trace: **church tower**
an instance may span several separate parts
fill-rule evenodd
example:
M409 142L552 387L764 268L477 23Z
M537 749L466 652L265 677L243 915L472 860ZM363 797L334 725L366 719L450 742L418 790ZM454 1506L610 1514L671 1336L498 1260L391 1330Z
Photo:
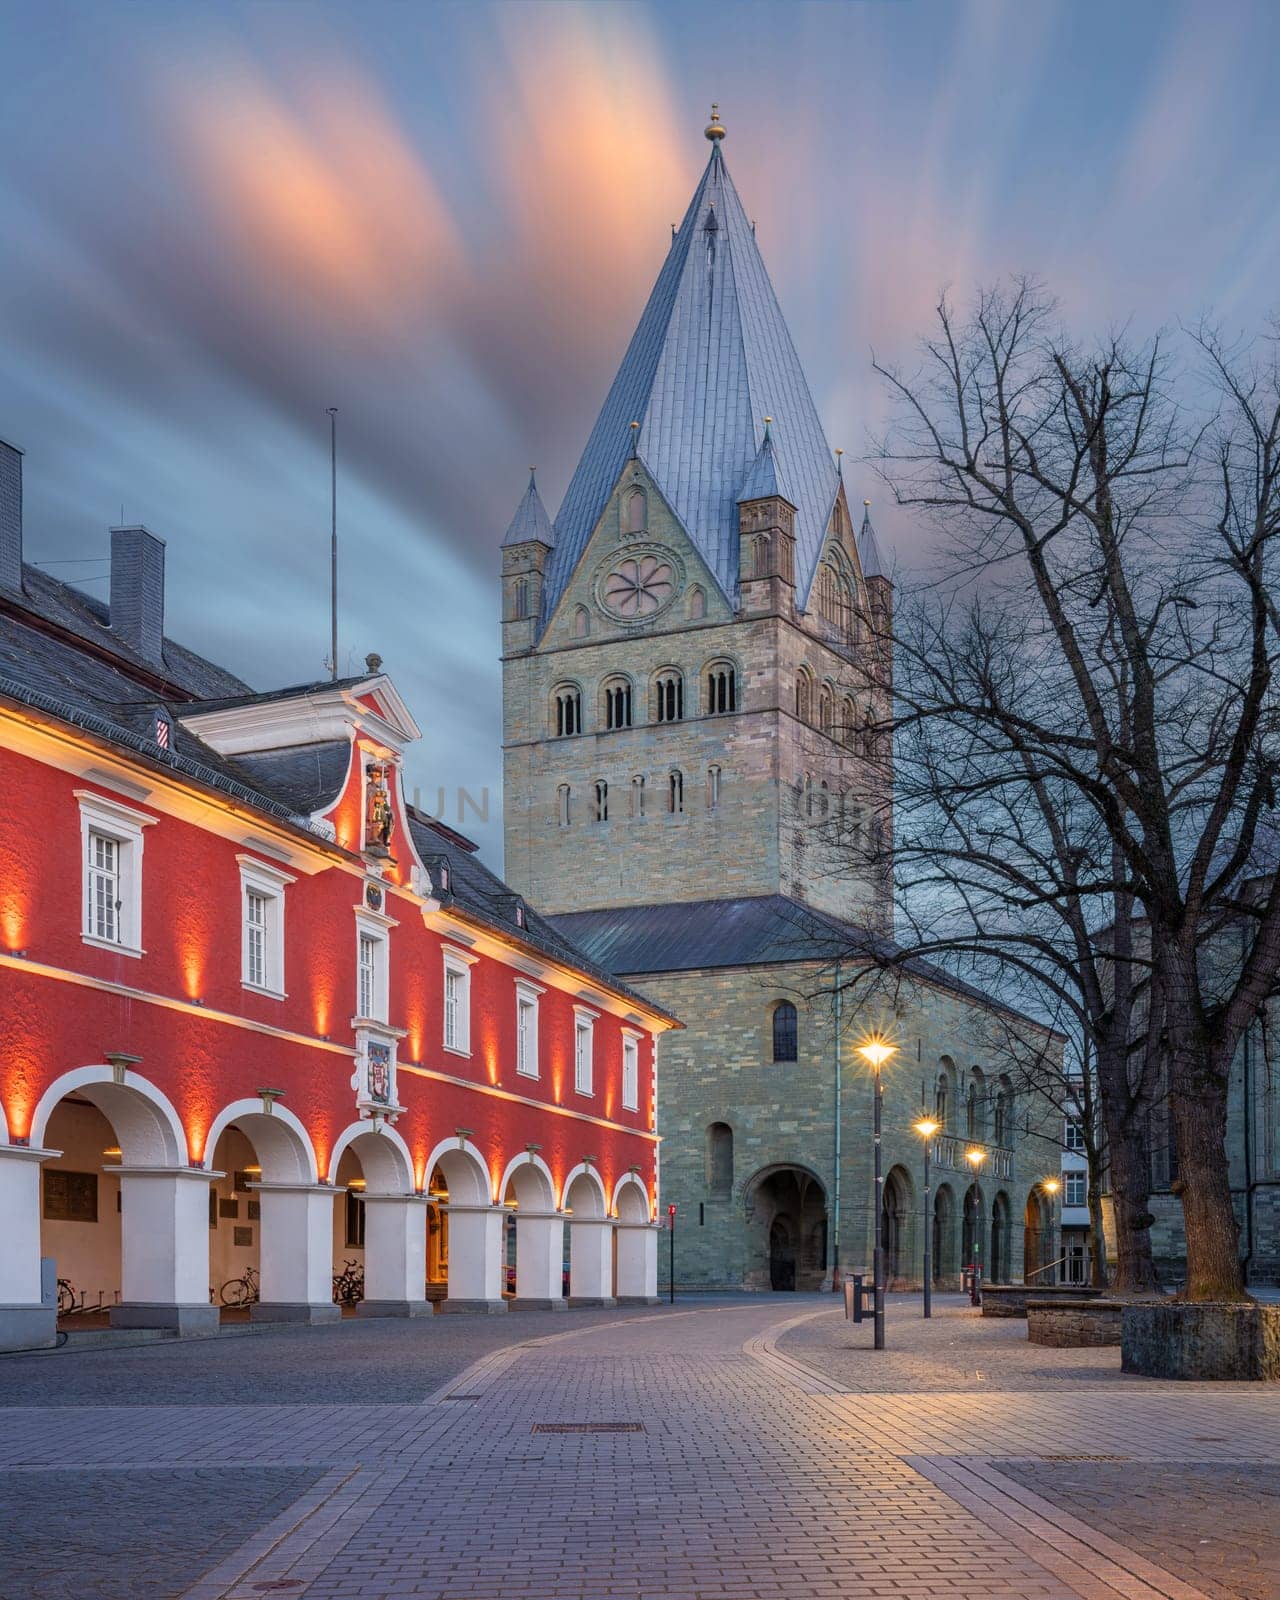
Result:
M891 922L887 888L857 857L891 826L891 758L875 727L889 716L891 664L885 636L893 596L867 513L855 527L838 463L827 442L750 224L724 162L724 127L713 113L710 157L552 525L532 479L503 542L505 876L528 899L553 915L652 904L781 896L881 932Z

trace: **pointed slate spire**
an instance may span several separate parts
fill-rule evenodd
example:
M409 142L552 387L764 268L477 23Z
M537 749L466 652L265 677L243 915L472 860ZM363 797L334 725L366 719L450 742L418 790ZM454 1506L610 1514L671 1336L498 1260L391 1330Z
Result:
M772 418L767 416L764 420L765 428L763 440L746 478L736 497L739 503L772 497L790 498L782 484L782 478L772 436Z
M538 540L550 549L555 546L555 537L553 529L538 492L535 479L536 469L531 466L529 484L502 542L503 548Z
M766 411L776 418L785 440L785 494L795 509L797 600L808 596L839 485L835 464L750 225L723 159L724 127L716 115L708 129L711 154L556 517L556 548L548 567L546 615L551 612L570 579L632 451L631 420L640 421L637 454L728 598L736 603L739 565L738 501L763 445L758 418Z
M864 577L868 579L875 578L889 579L889 571L881 553L878 541L872 525L869 513L870 501L864 500L864 519L857 539L857 550Z

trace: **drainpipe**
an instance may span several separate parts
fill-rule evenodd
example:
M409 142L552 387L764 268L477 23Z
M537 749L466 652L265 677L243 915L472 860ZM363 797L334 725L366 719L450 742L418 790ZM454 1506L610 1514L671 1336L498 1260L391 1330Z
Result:
M833 1223L832 1264L832 1291L838 1294L841 1290L840 1259L840 1219L842 1140L842 1078L841 1033L842 1013L841 966L838 960L835 968L833 1008L834 1046L834 1172L832 1214Z

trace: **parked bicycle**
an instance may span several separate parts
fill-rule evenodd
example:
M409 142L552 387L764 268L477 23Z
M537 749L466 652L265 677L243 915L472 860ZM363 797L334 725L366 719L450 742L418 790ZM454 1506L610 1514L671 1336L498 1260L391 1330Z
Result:
M257 1271L252 1267L246 1267L243 1276L223 1282L219 1290L219 1298L223 1306L231 1308L242 1308L260 1300L260 1284Z
M69 1316L77 1313L83 1308L84 1292L76 1290L72 1283L66 1279L60 1277L57 1281L57 1316Z
M364 1299L364 1266L357 1260L349 1259L344 1262L344 1271L333 1276L333 1298L336 1303L352 1305Z

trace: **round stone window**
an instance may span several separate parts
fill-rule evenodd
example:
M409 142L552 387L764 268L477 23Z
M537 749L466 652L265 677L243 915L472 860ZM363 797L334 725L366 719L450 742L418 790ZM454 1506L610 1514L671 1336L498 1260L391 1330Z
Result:
M655 616L671 603L679 591L683 577L674 554L658 549L646 549L621 555L599 576L597 583L597 596L604 610L624 621L633 622L645 621Z

